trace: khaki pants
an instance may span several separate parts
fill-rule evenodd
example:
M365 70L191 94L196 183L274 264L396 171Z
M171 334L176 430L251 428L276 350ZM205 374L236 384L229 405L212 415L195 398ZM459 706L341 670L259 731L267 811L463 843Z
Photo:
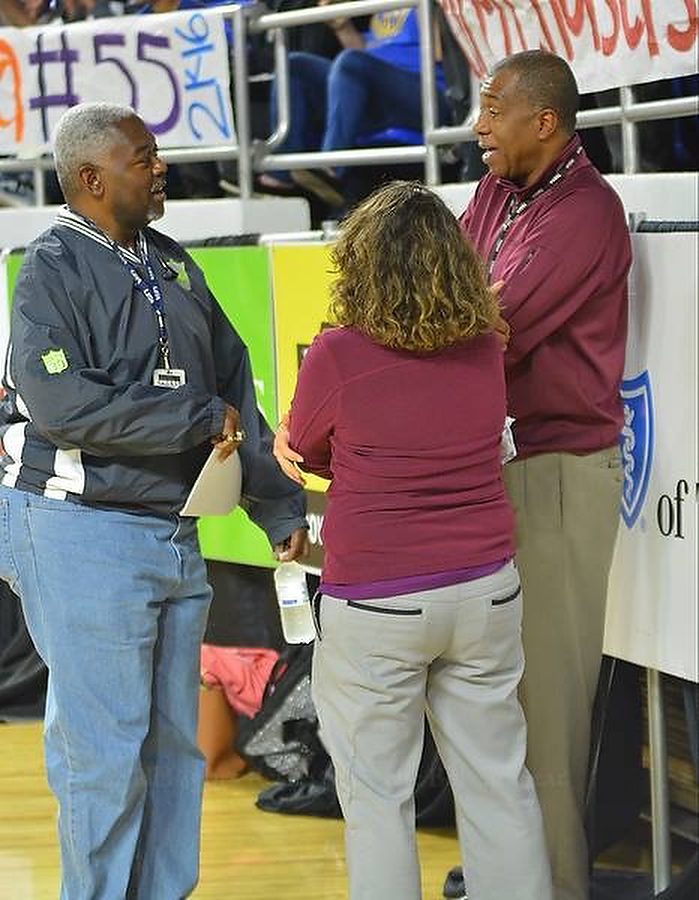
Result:
M543 815L553 874L556 900L588 900L588 854L584 829L584 802L589 754L591 717L602 654L607 584L619 518L619 505L622 480L618 447L587 455L545 454L505 465L506 486L517 515L517 558L524 594L523 640L525 656L525 674L519 691L528 723L527 764L534 778Z
M343 809L350 900L418 900L422 897L415 833L414 787L422 750L425 711L452 786L467 889L470 900L552 900L551 881L542 822L532 779L524 764L527 730L516 690L524 667L520 631L522 600L517 572L512 562L493 574L468 583L356 604L324 595L318 609L312 685L323 740L335 764L337 792Z

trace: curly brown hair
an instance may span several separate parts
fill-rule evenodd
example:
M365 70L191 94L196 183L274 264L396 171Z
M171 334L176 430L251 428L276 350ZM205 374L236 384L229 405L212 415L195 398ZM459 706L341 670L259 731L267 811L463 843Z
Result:
M492 330L498 315L498 304L487 284L484 267L471 244L461 232L457 220L439 197L419 182L394 181L380 188L352 210L343 223L331 257L338 277L331 286L330 317L338 324L357 328L379 344L396 349L429 352Z

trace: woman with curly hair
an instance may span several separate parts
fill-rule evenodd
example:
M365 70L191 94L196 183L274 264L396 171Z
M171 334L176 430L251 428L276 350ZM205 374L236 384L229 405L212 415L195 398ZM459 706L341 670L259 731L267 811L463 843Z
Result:
M306 470L331 479L323 528L324 564L319 595L313 600L317 631L312 680L323 740L335 764L337 790L346 823L346 853L351 900L419 900L421 893L415 834L413 791L422 749L425 713L452 785L468 894L471 900L550 900L552 887L534 784L525 766L526 725L516 694L524 663L520 635L522 597L514 557L513 516L501 478L501 439L506 411L502 342L495 331L500 313L476 253L464 239L452 214L435 194L418 183L394 182L378 190L347 217L332 253L337 276L331 291L331 316L338 325L318 335L304 358L290 412L290 442Z

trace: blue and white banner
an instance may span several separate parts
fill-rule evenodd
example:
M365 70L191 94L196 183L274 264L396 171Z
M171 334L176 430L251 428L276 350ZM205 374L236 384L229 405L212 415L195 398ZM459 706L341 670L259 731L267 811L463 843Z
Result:
M699 681L699 634L697 544L698 539L697 484L699 477L697 326L698 321L696 292L698 260L697 233L644 233L632 235L634 258L630 282L630 317L625 376L622 388L625 418L621 441L623 471L622 516L610 581L604 650L610 655L689 680Z
M621 436L621 447L623 471L624 476L621 503L621 513L627 527L632 528L643 506L648 486L653 459L654 441L654 424L653 405L650 376L646 370L633 377L624 379L621 388L624 416L624 423Z
M168 14L105 18L69 25L54 23L41 27L0 29L0 155L31 156L48 151L56 121L67 108L83 101L103 101L129 105L142 117L162 148L221 145L235 142L230 94L229 49L221 14L185 11Z

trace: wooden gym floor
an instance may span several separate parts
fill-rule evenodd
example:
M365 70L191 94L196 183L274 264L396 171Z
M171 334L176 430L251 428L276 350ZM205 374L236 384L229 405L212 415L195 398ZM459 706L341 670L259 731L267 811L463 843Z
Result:
M345 900L346 894L341 821L308 817L288 816L259 812L253 804L259 792L270 783L251 772L237 781L208 783L205 788L200 883L193 896L194 900L321 900ZM46 784L42 754L40 722L0 723L0 900L58 900L59 861L55 832L55 804ZM422 867L424 900L440 900L446 871L458 861L457 843L452 831L420 831L418 837ZM618 847L606 857L608 864L633 869L648 869L650 864L647 834L639 834L635 842Z
M344 900L346 895L341 821L263 813L253 805L258 793L271 783L250 772L237 781L208 783L205 789L202 838L201 879L193 900L333 900ZM46 784L42 757L41 726L40 722L0 724L0 900L58 900L59 861L55 831L55 804ZM458 861L457 844L452 832L419 832L419 842L423 868L423 885L425 900L439 900L446 871Z

